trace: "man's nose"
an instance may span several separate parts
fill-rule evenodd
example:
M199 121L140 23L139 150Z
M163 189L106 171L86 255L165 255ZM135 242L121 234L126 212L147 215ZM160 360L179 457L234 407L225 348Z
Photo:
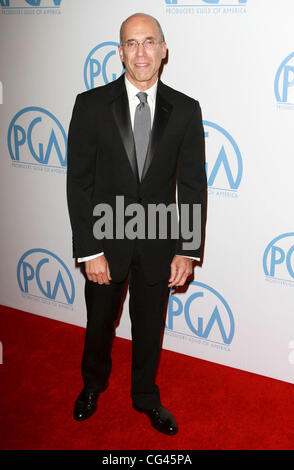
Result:
M145 48L143 44L144 43L139 43L137 47L137 54L140 55L144 55L145 53Z

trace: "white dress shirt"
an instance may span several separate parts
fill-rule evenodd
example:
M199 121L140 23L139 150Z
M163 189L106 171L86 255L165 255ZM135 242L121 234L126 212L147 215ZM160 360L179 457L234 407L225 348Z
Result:
M136 96L141 90L137 89L125 76L125 84L128 97L130 113L132 129L134 130L134 120L135 112L137 107L140 102L139 98ZM158 79L155 84L143 92L147 93L147 101L150 108L151 116L151 128L152 128L154 116L155 108ZM95 258L99 256L104 254L104 252L100 252L100 253L86 257L78 258L78 262L84 262ZM194 260L198 260L201 258L195 258L190 256L186 256Z
M136 95L140 92L125 76L125 83L128 96L130 112L131 122L132 128L134 131L134 120L135 112L137 107L140 102L139 98ZM155 84L150 88L144 91L147 95L147 101L150 109L151 115L151 128L152 128L154 116L156 100L156 95L157 91L158 79Z

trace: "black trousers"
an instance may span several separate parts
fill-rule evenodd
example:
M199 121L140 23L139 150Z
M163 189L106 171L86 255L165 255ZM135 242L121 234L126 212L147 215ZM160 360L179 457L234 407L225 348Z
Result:
M169 291L168 284L168 278L153 285L148 285L145 280L139 252L135 248L128 274L125 280L119 283L110 281L110 285L94 283L86 278L85 295L87 310L87 324L83 357L82 362L82 373L85 390L99 392L106 390L111 368L111 350L115 324L118 317L127 280L129 281L129 309L131 322L132 344L132 366L131 395L134 405L146 409L160 406L159 390L155 382L164 324L165 313Z

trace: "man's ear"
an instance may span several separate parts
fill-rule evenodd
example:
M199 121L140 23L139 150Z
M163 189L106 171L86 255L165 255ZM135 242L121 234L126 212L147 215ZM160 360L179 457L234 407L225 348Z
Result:
M167 46L166 42L163 42L162 45L162 59L165 59L167 55Z

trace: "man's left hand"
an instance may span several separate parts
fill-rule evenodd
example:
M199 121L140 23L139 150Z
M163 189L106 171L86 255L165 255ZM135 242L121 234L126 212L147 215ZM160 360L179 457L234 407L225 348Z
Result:
M179 255L175 255L172 261L171 266L171 275L169 281L168 287L179 286L183 286L185 283L187 278L192 274L193 270L193 260Z

